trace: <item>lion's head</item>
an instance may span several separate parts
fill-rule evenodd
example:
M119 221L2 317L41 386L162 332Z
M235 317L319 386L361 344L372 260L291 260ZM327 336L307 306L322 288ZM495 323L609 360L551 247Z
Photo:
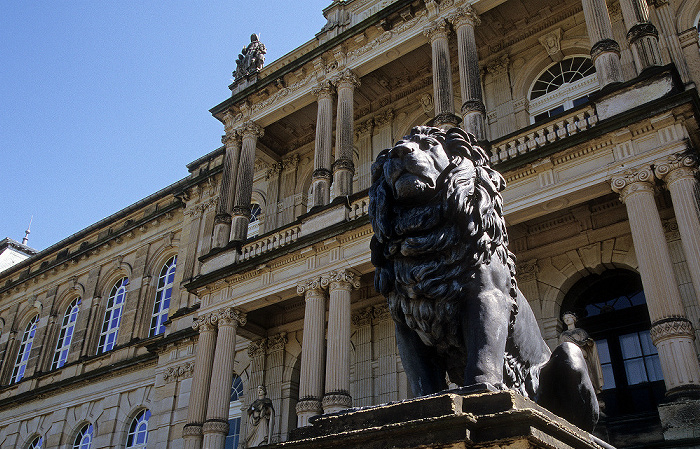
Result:
M433 333L436 341L453 332L439 322L440 309L429 314L419 311L423 302L441 302L446 308L443 313L451 313L450 298L457 297L460 286L478 264L487 263L495 256L514 270L513 258L507 247L507 236L500 193L506 185L503 177L490 167L487 153L476 144L475 138L459 128L453 128L446 132L438 128L420 126L415 128L392 148L381 152L372 167L372 185L370 189L370 217L375 234L372 243L372 261L376 267L375 284L377 290L388 298L394 318L407 322L410 327L426 335Z

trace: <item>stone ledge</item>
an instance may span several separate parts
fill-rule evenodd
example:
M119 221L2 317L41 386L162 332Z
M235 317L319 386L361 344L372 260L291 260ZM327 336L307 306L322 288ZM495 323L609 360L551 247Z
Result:
M351 409L338 413L319 416L311 419L312 425L293 430L290 434L290 440L275 446L294 448L328 448L340 445L345 448L377 449L390 447L403 449L448 447L453 448L499 448L505 446L523 448L547 448L598 449L602 447L590 434L567 422L513 391L483 391L472 393L459 389L430 396L377 406Z

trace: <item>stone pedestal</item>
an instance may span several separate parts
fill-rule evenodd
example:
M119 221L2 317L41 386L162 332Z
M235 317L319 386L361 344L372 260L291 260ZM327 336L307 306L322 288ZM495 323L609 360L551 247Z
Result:
M665 440L671 440L696 439L700 438L700 427L698 423L700 419L700 399L680 399L675 401L663 404L658 407L660 419L663 427L664 437Z
M591 449L609 446L515 392L511 391L483 391L469 393L463 389L449 391L431 396L371 407L350 409L340 413L320 416L312 419L312 426L296 429L291 432L289 441L275 446L303 449L308 448L318 449L339 447L368 449L401 448L494 448L562 448Z

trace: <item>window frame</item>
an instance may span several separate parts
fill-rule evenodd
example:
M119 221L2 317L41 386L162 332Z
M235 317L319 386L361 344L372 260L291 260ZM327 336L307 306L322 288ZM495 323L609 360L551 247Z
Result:
M229 426L229 430L227 435L225 438L225 449L237 449L240 442L241 433L242 415L241 406L242 408L242 400L244 393L244 388L242 378L235 374L232 383L229 406L228 420Z
M38 435L33 438L30 441L26 447L26 449L42 449L43 447L43 436L39 435Z
M153 311L150 322L149 331L149 337L160 335L165 332L165 326L164 322L168 319L169 308L177 265L177 255L170 257L162 267L159 275L154 302Z
M127 287L129 284L129 277L123 276L114 283L109 296L101 329L98 345L97 354L102 354L111 350L115 347L121 322L123 307L126 301Z
M14 384L19 382L24 378L34 340L38 326L39 318L39 314L36 314L28 323L22 336L10 379L10 384Z
M53 358L52 359L51 370L59 369L65 365L67 359L75 329L79 307L82 301L80 297L76 297L68 306L64 314Z
M144 449L147 447L148 437L148 423L151 416L151 411L148 409L143 409L137 413L131 421L127 433L125 445L125 449ZM138 438L141 434L145 435L145 439L140 443L138 442ZM140 427L145 424L145 429L142 431Z
M72 449L91 449L94 436L94 428L92 423L85 423L78 431L73 441ZM88 440L86 445L84 440L87 436Z

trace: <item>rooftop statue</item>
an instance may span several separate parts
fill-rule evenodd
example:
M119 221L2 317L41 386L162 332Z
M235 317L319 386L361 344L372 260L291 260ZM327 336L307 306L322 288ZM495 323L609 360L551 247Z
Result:
M234 80L237 80L245 76L258 71L262 69L264 64L266 49L265 45L259 41L259 38L257 34L251 34L251 42L248 46L243 48L236 61L236 70L233 72Z
M515 256L509 250L500 192L505 188L505 179L490 166L488 156L472 136L457 127L448 131L430 127L416 127L392 148L381 152L372 167L372 185L370 189L370 218L375 234L371 243L371 257L375 268L375 288L386 297L394 321L399 351L413 394L419 396L435 393L447 388L446 373L456 385L515 390L585 430L592 430L599 416L598 404L582 352L577 345L565 341L552 353L542 338L531 308L515 282Z

